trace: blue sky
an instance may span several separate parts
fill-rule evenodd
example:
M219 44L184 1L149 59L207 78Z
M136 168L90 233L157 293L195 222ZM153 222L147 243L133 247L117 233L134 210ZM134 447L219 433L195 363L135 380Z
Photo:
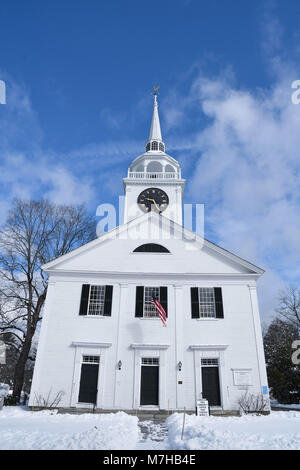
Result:
M0 221L4 220L12 197L46 197L55 202L86 203L93 213L99 203L116 202L123 190L121 178L125 175L130 162L143 151L148 135L152 111L152 85L160 85L159 106L163 136L169 153L180 161L187 184L185 202L205 203L207 238L263 267L267 271L260 282L260 300L264 317L270 319L279 289L289 283L299 284L300 194L300 107L291 103L291 82L300 78L300 3L296 0L287 2L230 0L166 0L156 3L145 0L28 1L2 0L0 6L0 78L7 84L7 105L0 105Z

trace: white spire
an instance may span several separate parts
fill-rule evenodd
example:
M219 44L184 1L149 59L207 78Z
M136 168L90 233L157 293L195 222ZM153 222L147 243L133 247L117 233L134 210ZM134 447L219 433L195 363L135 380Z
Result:
M155 92L154 97L154 105L153 114L150 132L149 139L149 141L154 140L162 141L161 131L158 110L157 94Z
M165 145L162 139L158 109L158 105L157 98L159 86L154 89L154 104L152 121L150 131L149 138L146 144L146 152L152 151L156 151L165 152Z

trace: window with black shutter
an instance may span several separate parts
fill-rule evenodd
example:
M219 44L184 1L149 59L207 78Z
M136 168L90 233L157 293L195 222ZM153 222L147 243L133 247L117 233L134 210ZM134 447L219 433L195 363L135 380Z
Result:
M192 318L199 318L199 292L197 287L192 287L191 290L191 308Z
M88 305L89 299L90 285L88 284L83 284L82 286L81 299L80 306L79 315L87 315Z
M192 318L224 318L223 310L222 293L222 289L219 287L191 287L191 308Z
M164 287L160 287L160 296L159 300L166 313L166 317L168 317L167 293L167 287L163 286Z
M221 287L215 287L214 290L215 302L216 318L224 318L223 304L222 295L222 291Z
M104 310L103 315L106 316L111 316L112 304L113 286L111 285L106 285L105 288L104 306Z
M144 299L144 287L142 286L137 286L136 289L136 301L135 316L138 317L143 317Z
M92 285L84 284L82 287L81 301L80 306L80 315L94 316L111 316L112 300L113 290L113 286L109 285Z
M155 286L136 286L136 304L135 315L136 317L153 318L159 318L159 315L155 307L152 302L153 297L158 300L166 312L166 317L168 311L167 290L166 286L159 287Z

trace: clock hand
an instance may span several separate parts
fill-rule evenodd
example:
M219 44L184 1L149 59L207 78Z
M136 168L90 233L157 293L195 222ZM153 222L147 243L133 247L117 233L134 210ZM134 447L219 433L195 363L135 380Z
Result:
M152 201L153 201L155 205L158 210L159 212L160 210L160 209L157 205L156 201L154 199L146 198L147 200Z
M155 205L158 211L161 212L159 206L158 208L156 201L155 203L155 199L154 201Z

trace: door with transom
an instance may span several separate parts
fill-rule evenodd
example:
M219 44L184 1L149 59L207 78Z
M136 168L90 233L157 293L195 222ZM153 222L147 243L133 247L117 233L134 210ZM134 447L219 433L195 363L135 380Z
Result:
M141 382L140 401L140 405L144 406L148 405L157 406L159 405L159 358L142 358L141 367Z
M219 368L218 359L212 358L214 359L202 359L201 363L202 385L202 397L208 400L209 406L221 406L220 388L219 373Z

